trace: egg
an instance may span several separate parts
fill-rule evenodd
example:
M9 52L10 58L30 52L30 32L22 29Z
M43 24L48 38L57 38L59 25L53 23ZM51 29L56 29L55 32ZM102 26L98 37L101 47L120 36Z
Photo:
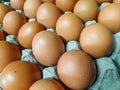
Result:
M82 31L80 35L80 38L79 39L80 45L82 49L83 50L95 58L98 58L106 56L110 54L113 48L114 42L113 35L111 31L106 27L102 24L98 23L94 23L96 24L92 24L85 27Z
M74 13L80 17L84 22L92 20L96 20L99 12L99 8L95 0L79 0L75 5L74 9Z
M64 12L67 11L73 11L74 6L78 0L56 0L55 2L56 6Z
M23 24L27 22L27 20L24 15L21 14L17 12L13 11L9 12L5 15L5 16L3 20L3 24L4 32L5 30L8 34L17 35L20 28Z
M55 3L55 0L42 0L40 1L51 3Z
M44 29L42 25L37 22L28 22L24 24L20 29L18 33L18 41L22 47L23 46L24 48L28 48L31 49L32 47L32 42L33 38L36 34Z
M120 3L120 0L113 0L113 3Z
M0 40L5 40L5 36L6 37L4 33L5 32L0 31Z
M19 10L23 10L23 8L24 2L27 0L10 0L10 4L12 8Z
M56 26L56 31L58 35L62 37L65 42L67 42L73 40L79 40L79 36L83 27L83 23L81 19L79 17L72 13L66 13L61 16L60 17L57 21Z
M0 81L1 83L1 87L2 85L3 90L14 90L12 89L17 90L29 90L30 86L36 81L40 79L41 79L41 72L38 67L34 64L30 62L18 60L19 61L15 61L7 65L4 69L1 75Z
M41 79L37 81L30 87L30 89L28 90L41 90L39 89L44 90L65 90L64 87L60 84L61 83L56 80L52 79Z
M62 14L62 12L56 7L57 6L52 3L42 3L44 4L40 5L37 11L37 15L36 13L37 17L37 21L42 24L47 28L55 28L57 20Z
M96 76L96 67L93 59L86 53L82 51L78 50L70 50L72 51L65 52L60 58L57 65L57 72L60 79L65 85L72 89L77 90L82 90L86 89L91 85L92 85L95 80Z
M18 47L17 45L16 47L16 45L6 41L0 40L0 73L5 67L5 66L12 62L21 58L21 51Z
M120 31L120 3L114 3L110 4L103 8L100 12L98 16L98 22L103 24L107 27L114 33L116 33Z
M0 3L0 24L4 23L3 22L3 19L6 14L11 11L13 11L11 10L13 9L8 6L4 4Z
M24 4L24 10L25 16L26 16L30 18L36 18L36 13L38 8L42 3L42 1L40 0L26 0Z
M32 43L32 48L33 54L39 63L43 64L41 65L49 66L57 64L59 58L65 51L65 47L63 42L59 36L55 33L50 31L42 31L38 33L34 36Z
M99 5L105 2L110 2L110 3L114 0L96 0L96 1Z

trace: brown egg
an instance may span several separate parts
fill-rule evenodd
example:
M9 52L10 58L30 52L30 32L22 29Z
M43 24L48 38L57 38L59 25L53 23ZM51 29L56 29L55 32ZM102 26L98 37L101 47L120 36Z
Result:
M79 40L79 36L83 27L83 25L82 21L79 17L72 13L66 13L62 15L57 21L56 26L56 30L57 34L61 36L65 41L66 42L73 40Z
M3 19L6 14L12 10L10 7L4 4L0 3L0 23L1 25L3 23Z
M113 0L113 3L120 3L120 0Z
M10 0L10 4L12 8L19 10L23 10L23 8L24 2L27 0Z
M0 31L0 40L5 40L6 38L5 34L3 33L5 32Z
M39 89L44 90L65 90L63 86L57 81L52 79L42 79L37 81L30 87L30 89L28 90L41 90Z
M5 66L12 62L21 58L21 52L19 48L14 44L10 43L6 41L1 41L0 39L0 73L4 68Z
M55 65L58 61L59 57L64 53L65 49L64 45L61 39L56 33L48 31L42 31L38 33L34 36L32 44L32 47L33 53L35 57L38 61L40 63L46 66L48 66Z
M98 18L98 22L103 24L107 27L114 33L116 33L120 31L120 3L114 3L110 4L103 8L100 12Z
M34 64L30 62L24 61L18 60L20 61L15 61L7 65L4 69L1 75L0 81L1 83L1 87L2 85L3 90L14 90L12 89L17 90L29 90L30 86L35 82L40 79L41 79L41 72L38 67Z
M21 14L17 12L13 11L9 12L5 15L5 16L3 20L3 27L5 31L9 34L17 35L20 28L25 22L27 22L26 18L24 18L26 17Z
M78 0L56 0L55 2L56 6L64 12L67 11L73 11L74 6Z
M40 0L26 0L24 4L24 10L25 16L26 16L30 18L36 18L36 13L38 8L42 3L42 1Z
M97 0L95 1L99 4L101 4L105 2L112 2L114 0Z
M91 20L93 20L97 19L98 13L99 11L98 6L95 0L79 0L75 5L74 9L74 13L80 17L84 22Z
M55 3L55 0L42 0L40 1L51 3Z
M25 48L32 48L32 42L33 38L36 34L44 29L42 25L37 22L28 22L24 24L20 29L18 33L18 40L21 46L23 46Z
M60 10L52 3L42 3L44 4L40 5L37 11L37 21L45 26L45 27L50 28L55 28L57 20L60 16L62 14Z
M112 32L106 27L104 25L97 23L96 24L92 24L84 28L81 33L79 41L80 41L80 45L83 50L92 56L96 58L98 58L106 56L110 53L113 48L113 43L114 41Z
M81 90L88 88L93 82L95 80L96 74L96 67L94 62L90 56L86 53L82 51L78 50L74 50L66 52L60 57L60 58L58 62L57 68L57 72L60 79L65 85L72 89Z

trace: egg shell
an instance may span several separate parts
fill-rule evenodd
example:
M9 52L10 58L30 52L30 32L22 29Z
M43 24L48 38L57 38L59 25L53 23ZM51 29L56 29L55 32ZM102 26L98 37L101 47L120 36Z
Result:
M79 40L80 44L80 45L82 49L83 50L95 58L98 58L106 56L113 50L114 42L113 35L111 31L106 27L102 24L98 23L94 23L94 24L89 25L84 28L81 33L80 36Z
M63 41L61 39L56 33L48 31L42 31L38 33L34 36L32 43L32 47L33 53L38 62L46 66L49 66L57 64L59 57L64 53L65 49L65 47Z
M96 0L96 1L99 5L105 2L110 2L110 3L114 0Z
M28 22L24 24L20 29L18 33L18 41L20 44L21 45L25 48L32 48L32 42L33 38L36 34L44 29L42 25L37 22Z
M13 11L11 10L13 9L8 6L4 4L0 3L0 24L4 23L3 22L3 19L6 14L11 11Z
M55 2L56 6L64 12L67 11L73 11L74 6L78 0L56 0Z
M1 75L0 81L1 83L1 87L2 85L3 90L12 90L14 87L14 90L29 90L29 87L36 81L40 79L41 79L41 72L38 67L34 64L30 62L27 62L19 60L17 61L15 61L7 65L4 69Z
M113 3L120 3L120 0L113 0Z
M60 79L65 85L72 89L81 90L83 90L87 88L94 82L96 75L96 67L94 62L92 58L86 53L82 51L78 50L70 50L72 51L65 52L60 58L57 65L57 72Z
M51 3L55 3L55 0L42 0L40 1Z
M30 18L36 18L36 13L38 8L42 3L42 1L40 0L26 0L23 7L24 9L25 16L29 17Z
M23 24L27 22L27 20L24 15L21 14L17 12L13 11L9 12L5 15L5 16L3 20L3 25L4 31L5 31L9 34L17 35L20 28Z
M99 9L97 4L95 0L80 0L75 4L74 9L74 13L80 17L84 22L91 20L96 20L98 15Z
M30 87L30 89L28 90L41 90L39 89L44 90L65 90L64 87L60 84L61 83L53 79L42 79L37 81Z
M100 12L98 16L98 22L103 24L107 27L114 33L116 33L120 31L120 3L114 3L110 4L103 8Z
M4 33L5 32L0 31L0 40L5 40L5 36L6 37Z
M20 50L16 45L6 41L0 41L0 73L5 67L5 66L12 62L21 58L21 51Z
M10 4L12 8L20 10L24 10L23 9L24 2L27 0L10 0Z
M73 40L78 40L79 38L79 36L83 27L83 23L81 19L76 15L72 13L66 13L62 15L61 15L59 19L57 21L56 26L56 30L57 34L61 36L65 42L67 42Z
M36 13L37 17L37 21L42 24L47 28L55 28L57 20L62 14L62 12L57 8L55 4L51 3L42 3L44 4L40 5L37 11L37 15Z

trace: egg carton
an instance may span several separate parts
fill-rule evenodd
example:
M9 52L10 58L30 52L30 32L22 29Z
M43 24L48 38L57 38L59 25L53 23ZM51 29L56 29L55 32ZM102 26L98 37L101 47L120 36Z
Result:
M90 90L106 90L106 87L109 90L120 90L120 69L119 71L120 65L120 42L119 44L120 40L120 32L119 32L115 34L114 35L114 49L112 53L107 57L103 57L95 60L95 62L97 66L98 71L98 75L96 79L96 80L93 85L90 85L92 86L87 89ZM22 50L22 54L21 58L22 60L31 62L37 64L41 69L42 67L43 78L49 78L56 79L60 80L59 79L56 72L56 66L45 67L38 63L36 59L34 57L32 53L32 50L30 49L24 49ZM75 41L71 41L66 44L66 51L75 50L80 50L80 47L79 42ZM15 37L17 36L12 35L8 35L6 39L8 41L12 43L16 43L16 44L18 43L16 38Z
M96 80L88 89L89 90L106 90L107 87L107 90L120 90L120 61L120 32L119 32L115 34L114 35L114 46L113 50L109 56L96 59L95 61L97 68L97 72L98 74ZM31 62L37 64L42 70L44 80L46 78L50 78L59 80L59 78L56 72L56 65L54 66L46 67L37 62L37 61L34 56L31 49L24 49L23 48L22 53L21 59L25 61ZM69 41L66 45L66 51L75 50L79 50L81 49L78 41ZM17 39L17 36L13 35L9 35L6 37L6 41L13 43L19 46ZM96 22L94 19L93 21L89 21L85 23L85 26L92 24L92 23L96 23ZM103 3L102 5L101 3L100 10L105 7L105 6L109 4L110 3ZM48 29L48 31L50 31L54 32L54 30L52 29ZM3 27L1 26L0 26L1 29ZM69 90L67 87L66 90ZM2 88L0 88L0 90L2 90Z

